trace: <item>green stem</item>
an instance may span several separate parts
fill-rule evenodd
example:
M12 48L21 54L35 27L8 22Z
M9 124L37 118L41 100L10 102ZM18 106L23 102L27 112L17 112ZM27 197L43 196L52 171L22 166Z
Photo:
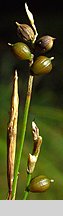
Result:
M18 175L19 171L20 162L23 148L24 141L26 129L27 123L28 114L29 110L30 103L32 90L33 81L33 77L31 74L29 77L28 83L28 87L26 99L24 113L23 121L21 135L21 141L20 148L18 154L16 165L14 179L13 186L12 195L12 199L15 199L17 186Z
M31 174L29 172L27 175L27 181L26 188L28 188L28 187L30 183L31 178ZM29 192L30 191L26 190L24 193L24 197L23 200L26 200L28 196Z

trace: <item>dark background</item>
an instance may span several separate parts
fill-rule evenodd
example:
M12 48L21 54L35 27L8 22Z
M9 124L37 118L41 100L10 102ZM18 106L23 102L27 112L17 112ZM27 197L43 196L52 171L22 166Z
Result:
M63 6L61 1L56 2L56 1L32 1L27 1L29 9L33 13L35 21L36 26L38 31L38 35L39 39L42 35L46 35L47 34L52 36L56 38L53 49L48 53L46 54L49 56L54 56L55 59L53 65L54 73L51 74L51 76L45 77L45 76L39 79L40 80L40 85L38 85L39 88L42 84L42 88L44 84L45 87L47 82L47 89L50 86L55 90L63 91L63 60L62 62L63 56ZM12 0L9 2L5 1L1 1L0 6L0 63L1 69L0 76L0 80L5 77L7 80L9 77L10 71L14 68L17 66L17 60L12 58L13 61L15 61L15 64L11 63L14 64L9 72L9 68L5 65L5 69L4 76L3 75L2 56L3 58L5 53L6 56L7 52L5 51L8 51L8 58L11 58L10 57L11 53L9 51L8 42L13 43L17 41L19 41L19 39L17 35L15 22L17 21L21 23L27 23L29 22L27 16L25 12L25 8L24 7L25 1L12 1ZM10 65L9 59L8 60L7 58L9 65ZM59 80L59 74L60 76L60 83ZM8 74L7 72L8 69ZM54 82L54 87L53 85Z
M20 199L26 184L26 170L28 153L32 151L32 146L31 123L34 118L35 119L40 129L40 133L43 137L43 146L41 152L35 171L33 175L40 175L41 173L55 180L55 182L52 186L50 190L45 193L41 194L30 194L29 199L63 199L63 189L62 191L63 185L63 6L62 1L38 1L28 0L27 2L29 9L33 14L35 22L36 27L38 31L38 35L39 39L42 35L50 35L56 38L53 48L45 55L50 57L54 56L53 64L53 68L50 74L44 75L37 77L35 77L34 82L32 98L29 116L26 136L25 143L23 151L22 164L20 168L19 182L18 186L17 195L16 199ZM8 42L10 43L14 43L20 40L17 35L15 22L24 23L29 23L28 18L25 12L25 8L24 7L25 1L20 0L16 1L2 1L0 3L0 199L6 199L7 192L8 188L7 181L7 173L6 175L7 167L6 161L7 155L7 125L9 117L10 104L10 100L12 91L13 78L15 67L18 71L19 81L19 100L20 98L19 111L18 132L17 149L19 146L21 134L22 119L24 108L24 104L26 95L28 76L28 62L23 62L17 59L11 52L8 46Z

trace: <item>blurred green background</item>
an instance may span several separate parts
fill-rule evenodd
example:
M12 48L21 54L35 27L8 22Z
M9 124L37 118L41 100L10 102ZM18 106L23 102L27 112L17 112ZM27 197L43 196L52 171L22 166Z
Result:
M28 200L63 200L63 22L62 5L57 4L57 9L55 6L53 1L52 8L50 2L46 3L46 10L44 1L42 7L40 2L35 4L29 0L28 3L29 9L33 12L36 26L40 37L47 34L57 38L56 39L54 45L51 51L45 54L50 57L54 55L53 68L50 74L49 74L34 78L33 90L32 95L29 113L28 120L27 128L24 145L21 163L20 168L20 175L19 175L17 191L16 199L23 199L23 192L25 188L26 184L26 173L28 154L29 152L32 153L33 146L33 142L31 130L31 124L34 119L40 130L40 135L42 136L43 140L41 151L36 166L35 170L32 177L43 174L52 179L54 179L54 183L51 186L46 192L33 194L34 193L29 193ZM17 152L20 144L21 131L23 115L24 107L26 96L28 77L29 76L28 69L28 62L22 62L14 57L10 50L8 46L8 42L12 43L16 42L20 40L17 35L15 21L22 23L28 23L28 19L25 13L24 5L24 1L18 1L18 3L11 1L9 6L6 2L2 2L0 6L1 11L0 28L0 199L6 199L8 190L7 179L7 173L6 175L7 169L7 126L9 119L10 103L13 85L13 80L14 72L15 68L17 68L19 79L19 111L18 124L17 147Z

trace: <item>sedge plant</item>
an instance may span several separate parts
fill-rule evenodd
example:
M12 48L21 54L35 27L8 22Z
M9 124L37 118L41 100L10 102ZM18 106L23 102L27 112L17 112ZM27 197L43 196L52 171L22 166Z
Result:
M25 137L26 130L30 104L33 87L34 79L36 76L40 76L43 74L51 73L50 72L52 69L52 60L55 58L53 57L48 58L45 54L46 53L53 47L54 38L48 35L43 36L39 39L37 40L38 33L35 24L33 15L30 11L28 7L27 3L25 3L25 10L29 20L30 24L31 25L25 24L21 24L16 21L17 30L18 38L19 36L21 41L14 44L8 43L9 46L14 55L21 60L26 61L28 61L29 65L29 75L27 87L26 99L24 109L22 126L21 130L21 134L19 150L18 152L16 161L15 162L16 148L17 128L18 121L19 105L18 84L18 73L16 69L15 72L13 83L13 90L11 100L10 118L9 121L7 131L7 170L8 190L8 200L15 200L16 198L17 184L19 176L19 172L20 168L22 154ZM40 136L39 129L34 121L32 121L32 127L33 145L33 149L32 153L33 154L29 153L27 163L27 176L26 187L24 191L23 201L24 200L26 200L30 191L35 193L36 192L40 192L44 191L49 188L50 184L50 183L54 181L49 179L45 176L41 175L32 179L32 174L34 171L40 151L42 144L42 136ZM38 49L40 54L38 56Z

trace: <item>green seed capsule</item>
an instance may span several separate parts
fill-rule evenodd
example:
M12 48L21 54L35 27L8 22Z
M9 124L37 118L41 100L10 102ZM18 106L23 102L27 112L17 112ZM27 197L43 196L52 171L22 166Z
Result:
M33 57L33 55L30 50L28 46L24 43L20 42L16 42L18 43L12 44L8 43L8 45L10 45L12 52L21 60L27 60L32 61Z
M38 176L32 179L30 183L30 189L29 187L30 192L43 192L47 190L50 186L51 182L54 182L54 180L51 180L46 177L47 176L41 175L39 176Z
M48 35L44 35L46 36L43 36L39 39L37 40L35 46L36 48L42 50L40 51L44 53L50 50L53 46L53 45L55 38L52 37Z
M51 60L55 58L53 57L49 58L45 56L41 56L37 57L37 58L33 64L32 64L31 68L31 72L36 75L39 75L49 73L52 69L52 65Z

